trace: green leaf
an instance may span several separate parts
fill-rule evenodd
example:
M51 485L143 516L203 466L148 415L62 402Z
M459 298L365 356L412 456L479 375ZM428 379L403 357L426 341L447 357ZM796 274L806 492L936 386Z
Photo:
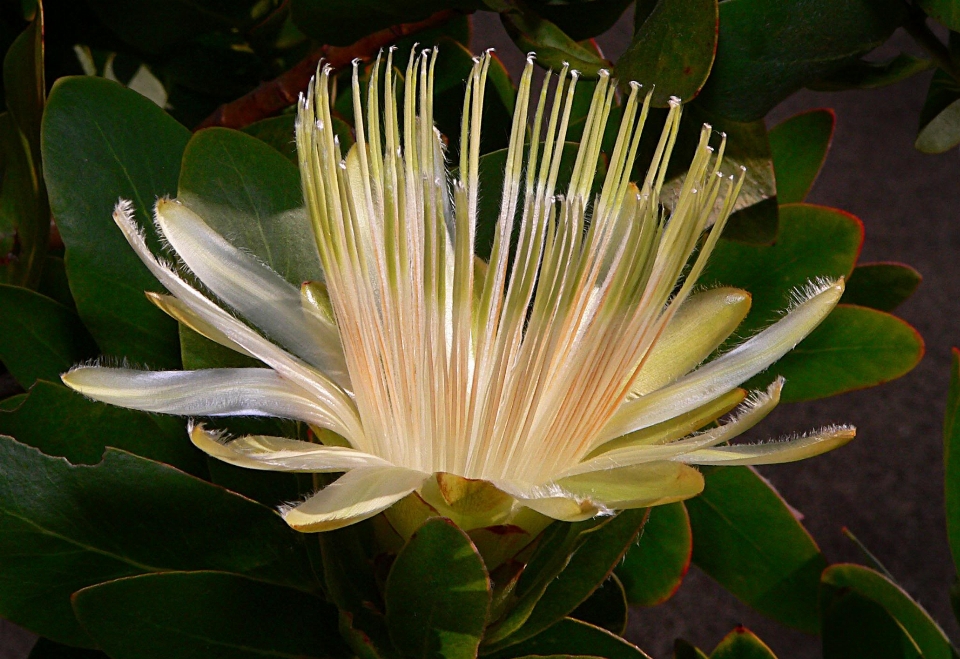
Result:
M689 568L692 554L692 535L689 516L682 501L652 508L648 519L636 545L630 548L615 570L623 585L630 605L654 606L667 600L675 593Z
M779 204L790 204L804 201L817 177L824 162L832 140L835 124L835 113L830 109L815 109L796 115L780 123L769 132L770 147L776 176L777 195Z
M158 248L151 216L156 197L175 194L182 152L191 134L148 99L111 81L93 77L76 77L57 80L48 101L42 131L44 169L52 210L65 244L67 273L80 316L104 353L146 363L155 368L179 368L179 345L175 322L146 299L143 290L160 290L158 283L134 253L111 218L113 209L119 197L133 200L139 220L154 247Z
M350 655L337 630L336 608L318 597L296 590L226 573L204 571L149 574L119 579L83 589L74 596L74 608L80 621L100 646L114 659L250 659L270 657L324 658Z
M764 373L748 381L744 386L749 388L763 386L778 374L786 378L787 384L783 389L782 402L793 402L821 398L877 385L902 376L914 368L924 355L924 342L915 329L903 320L886 313L864 307L843 304L836 307L824 322L791 351Z
M917 4L923 9L926 14L951 30L955 32L960 32L960 6L951 0L918 0Z
M933 67L932 60L918 57L905 53L901 53L881 61L858 60L806 86L810 89L820 91L841 91L853 89L874 89L897 83Z
M788 0L772 3L762 0L729 0L720 3L719 44L712 73L700 96L701 102L723 116L741 121L759 120L779 102L808 83L829 75L882 44L906 17L906 6L894 0Z
M222 570L304 590L316 588L301 536L288 528L277 514L267 508L167 466L112 449L107 451L102 462L94 466L71 466L66 460L47 456L9 438L0 438L0 458L6 478L0 480L0 578L5 585L0 594L0 615L32 631L62 643L92 648L93 642L74 617L69 598L78 589L120 577L172 570Z
M890 262L879 262L859 265L855 267L846 283L846 287L840 302L863 306L888 312L892 311L913 294L922 280L920 273L908 265Z
M538 635L521 643L489 655L483 655L488 659L511 659L530 656L592 656L607 659L649 659L648 655L635 646L616 635L590 624L570 618L565 618Z
M851 564L839 564L830 566L823 572L822 581L824 585L834 589L847 589L881 606L895 619L914 642L925 659L951 659L956 656L944 632L922 607L910 598L908 594L882 574L862 566Z
M282 154L295 165L298 165L298 161L294 131L295 114L284 114L279 116L261 120L243 127L241 131L266 143ZM333 119L337 122L343 120Z
M204 455L190 444L183 419L121 408L93 401L60 385L40 380L32 388L21 404L13 410L0 413L0 433L12 436L21 442L39 449L47 455L64 457L74 464L94 465L101 460L108 446L174 466L189 473L202 477L206 475Z
M470 659L476 657L490 605L490 583L483 561L468 537L448 519L434 518L423 524L396 557L387 579L385 592L386 618L390 636L401 656L411 658Z
M623 83L634 81L641 83L645 90L653 90L652 105L666 108L671 97L677 97L685 103L697 95L707 79L716 54L719 12L717 0L659 0L653 10L637 28L630 45L616 63L616 74Z
M748 336L779 319L782 311L790 306L793 292L818 278L835 278L849 276L859 254L863 238L863 225L857 218L840 210L806 204L791 204L780 208L780 229L776 244L769 246L746 245L724 240L719 242L700 281L704 285L722 284L746 289L752 296L751 311L738 330L738 336Z
M550 581L525 618L521 614L527 611L528 607L518 606L508 619L511 624L501 625L500 629L494 628L487 637L491 650L515 644L537 635L571 613L593 593L607 578L635 540L646 520L648 511L644 509L623 511L610 521L585 532L583 543L570 557L568 562L555 578ZM522 626L516 627L517 618L522 620Z
M256 256L299 288L301 282L322 280L322 269L311 224L304 209L298 169L277 151L256 138L237 131L223 128L212 128L196 133L185 149L179 183L178 198L198 214L216 231L229 238L233 245Z
M535 52L539 63L545 68L559 70L566 64L588 77L595 77L601 69L608 67L610 63L586 47L576 42L555 24L539 15L520 0L487 0L487 5L496 8L500 13L501 21L508 34L523 53Z
M853 592L847 591L826 591L823 600L822 647L822 659L921 659L921 654L909 636L897 622L883 607Z
M695 646L684 640L677 638L674 643L674 659L708 659L708 657L705 653Z
M702 495L686 502L693 531L693 562L735 596L761 613L791 627L816 634L819 627L817 600L820 574L827 564L812 538L796 518L790 508L771 485L750 468L744 467L703 468L706 484Z
M623 585L614 573L589 597L571 613L570 617L580 620L604 629L620 636L624 634L628 620L628 604Z
M0 276L0 282L35 287L39 281L48 245L50 226L49 208L42 173L40 147L40 126L46 92L44 77L43 34L42 17L38 12L36 19L15 40L7 52L3 64L3 83L9 112L0 116L0 167L3 179L0 188Z
M944 424L945 504L947 535L957 574L960 574L960 349L953 347L952 352L950 382Z
M938 69L932 76L926 99L920 114L919 128L915 146L921 152L934 154L946 152L960 143L960 84L947 73Z
M772 651L755 635L749 630L742 626L738 626L725 637L721 641L711 654L709 659L777 659Z
M0 308L2 315L0 322L0 359L22 388L27 389L38 379L59 380L59 375L76 364L97 354L97 348L74 311L51 299L25 288L0 284Z
M62 258L48 255L45 260L37 292L75 311L76 304L70 291L64 262Z
M74 647L60 644L45 638L39 638L33 648L27 659L108 659L107 655L98 650Z
M614 26L632 0L590 0L583 2L553 2L549 0L534 0L529 3L537 13L556 25L575 41L582 41L593 38L605 32Z

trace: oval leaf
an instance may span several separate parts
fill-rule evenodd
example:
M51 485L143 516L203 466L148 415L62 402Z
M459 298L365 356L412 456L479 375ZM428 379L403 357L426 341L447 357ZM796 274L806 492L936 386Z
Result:
M882 262L864 264L856 266L847 281L844 293L841 299L842 303L853 304L889 312L893 310L912 295L923 279L920 273L910 266L898 263Z
M914 146L922 152L935 154L947 151L960 143L960 84L944 71L938 69L932 77L925 102L920 114L920 128Z
M774 127L769 133L770 145L776 177L777 195L779 204L802 203L812 187L824 162L832 140L835 124L835 113L830 109L815 109L793 116Z
M623 586L616 574L612 574L592 595L572 612L571 617L607 630L620 636L624 634L628 620L628 604Z
M635 646L610 632L584 622L566 617L545 631L530 639L490 655L484 655L485 659L511 659L529 656L592 656L607 659L649 659L648 655Z
M403 657L469 659L476 657L490 605L490 582L482 559L467 536L449 520L437 518L423 524L398 555L387 578L385 594L386 616L390 637Z
M881 606L854 592L846 591L835 591L825 590L823 598L822 651L823 659L922 659L919 650L909 636L891 615Z
M300 591L225 573L224 572L168 572L119 579L81 590L73 598L74 609L85 628L112 659L247 659L286 657L313 659L349 656L349 652L338 632L336 608L322 599Z
M688 570L692 555L692 535L689 516L683 501L652 508L647 522L637 543L630 548L615 570L624 586L629 604L644 606L653 606L667 600L676 592Z
M768 646L749 630L742 626L738 626L722 640L710 655L710 659L777 659Z

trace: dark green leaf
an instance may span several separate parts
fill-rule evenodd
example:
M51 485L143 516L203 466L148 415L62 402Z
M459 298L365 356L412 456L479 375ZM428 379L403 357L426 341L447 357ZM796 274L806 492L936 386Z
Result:
M653 606L669 599L676 591L689 568L692 552L692 538L689 516L683 502L653 507L636 545L630 548L623 560L616 568L616 572L624 586L628 600L632 605Z
M682 639L676 639L674 645L674 659L708 659L708 657L705 653L695 646Z
M612 574L588 599L581 604L571 613L570 617L589 623L621 636L625 633L628 618L628 604L623 586L616 574Z
M649 659L648 655L632 644L609 632L584 622L569 618L565 618L533 638L490 655L484 655L489 659L511 659L530 656L591 656L609 659Z
M76 305L69 288L64 261L61 257L47 255L37 290L41 294L75 311Z
M242 132L253 136L268 144L281 153L296 166L298 162L294 130L295 114L284 114L279 116L260 120L242 128ZM339 121L343 124L342 120L334 119L335 122Z
M296 590L226 573L206 572L169 572L124 578L83 589L74 596L74 608L85 629L113 659L249 659L270 657L323 658L350 655L337 630L336 608L318 597Z
M113 208L119 198L133 200L139 221L157 248L151 215L156 197L175 194L181 156L191 134L145 97L108 80L92 77L61 78L54 86L47 104L42 133L44 168L52 210L66 247L67 271L79 314L104 353L147 363L154 368L177 368L180 362L177 324L144 297L144 290L160 290L160 286L133 252L112 220Z
M952 353L950 384L944 422L945 505L947 535L957 574L960 574L960 351L954 346Z
M44 79L43 38L43 25L39 15L14 42L3 59L3 80L7 107L16 125L29 146L29 153L32 169L40 172L40 132L46 88Z
M487 0L488 5L495 6L500 13L501 20L507 32L522 52L535 52L539 63L545 68L559 70L566 64L588 77L595 77L601 69L608 67L610 63L586 47L576 42L555 24L539 15L519 0Z
M847 282L841 301L848 304L854 304L888 312L892 311L913 294L922 280L920 273L908 265L889 262L861 264L855 267Z
M696 96L706 81L713 63L717 45L718 7L717 0L659 0L652 12L636 29L631 44L616 63L616 74L622 82L636 81L642 84L645 90L653 90L652 104L658 107L667 107L670 97L678 97L684 103Z
M108 659L108 656L99 650L80 648L60 644L45 638L40 638L34 646L30 654L27 659Z
M93 401L60 385L40 380L36 383L21 404L14 410L0 413L0 433L12 436L21 442L37 448L48 455L66 457L71 463L91 465L99 462L108 446L171 465L194 475L206 476L205 457L190 444L185 428L185 420L170 416L152 414L113 406Z
M693 531L693 562L734 595L758 611L786 625L813 633L819 629L817 602L820 574L827 563L813 540L778 493L752 469L745 467L703 468L706 484L703 494L686 502Z
M40 294L24 288L0 284L0 308L2 312L0 323L0 360L23 388L27 390L37 379L58 380L60 375L76 364L97 354L97 348L74 311Z
M905 53L880 61L857 60L833 73L807 85L808 88L819 91L840 91L852 89L873 89L897 83L935 66L932 61Z
M710 659L777 659L772 651L756 636L743 626L738 626L722 640L710 655Z
M955 2L951 0L918 0L918 5L925 11L927 15L936 20L954 32L960 32L960 6Z
M719 44L712 73L700 96L703 103L723 116L742 121L758 120L779 102L808 83L829 75L882 44L903 21L906 14L906 5L893 0L788 0L772 3L762 0L728 0L720 3Z
M322 280L322 269L311 225L304 209L298 169L277 151L258 139L240 132L222 128L211 128L195 134L184 151L179 183L178 198L202 217L215 230L228 238L234 246L253 254L298 287L302 282Z
M386 616L390 636L401 655L408 658L470 659L476 657L490 605L490 583L483 561L468 537L449 520L436 518L423 524L397 556L387 579L385 592Z
M834 589L847 589L881 606L896 620L917 646L925 659L952 659L955 655L947 637L942 630L923 608L898 586L880 573L862 566L851 564L836 564L826 569L822 576L822 583Z
M780 208L780 230L776 244L769 246L746 245L724 240L719 242L700 281L705 285L722 284L743 288L752 294L751 312L737 332L741 336L747 336L779 319L781 312L791 304L793 291L818 278L835 278L849 276L858 257L863 238L863 225L857 218L836 209L806 204L793 204Z
M764 386L778 373L787 380L781 400L787 402L816 399L877 385L902 376L914 368L924 354L924 341L914 328L904 321L887 313L864 307L843 304L836 307L823 323L790 352L764 373L748 381L744 386L749 388Z
M0 615L35 632L62 643L91 647L93 642L77 623L70 605L70 595L81 588L120 577L170 570L223 570L305 590L316 588L301 536L288 528L274 511L170 467L112 449L107 451L102 462L94 466L71 466L66 460L47 456L9 438L0 438L0 461L4 466L5 479L0 479L0 559Z
M590 0L578 2L553 2L549 0L534 0L529 4L537 13L556 25L575 41L583 41L598 36L613 27L629 5L630 0Z
M932 77L925 102L920 114L919 129L915 147L925 153L941 153L947 151L960 143L960 84L947 73L938 69Z
M802 202L810 191L824 162L832 140L835 123L835 113L830 109L815 109L796 115L779 124L769 131L770 147L774 166L778 203L783 204Z
M824 659L921 659L921 654L911 639L883 607L853 592L845 591L824 592L823 603L822 644Z

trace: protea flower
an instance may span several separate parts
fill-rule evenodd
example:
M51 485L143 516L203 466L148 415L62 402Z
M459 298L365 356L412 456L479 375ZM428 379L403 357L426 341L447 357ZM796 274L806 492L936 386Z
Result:
M346 473L305 501L282 509L287 523L301 531L322 531L364 520L411 495L470 529L533 516L572 521L623 509L663 504L697 495L705 482L693 465L743 465L793 461L821 453L851 440L855 430L838 426L773 444L727 444L766 416L778 402L783 380L748 396L738 385L770 366L817 326L839 301L843 280L812 283L778 322L702 365L735 329L750 308L749 293L731 288L697 290L697 282L729 216L741 182L719 174L723 148L710 149L707 125L671 213L658 202L682 110L674 101L645 180L629 182L649 104L632 84L601 189L590 193L616 84L601 71L569 182L557 180L577 74L564 69L539 92L528 138L533 60L522 73L507 157L500 211L489 264L475 257L481 110L490 55L478 57L466 86L458 169L450 175L442 137L432 123L435 50L411 55L402 83L404 92L400 108L390 54L381 80L379 62L373 69L364 116L356 64L352 80L357 143L343 155L330 118L331 70L323 68L300 101L296 135L304 195L326 279L297 289L253 257L234 247L181 202L162 199L155 206L156 223L168 246L205 289L199 290L150 252L127 201L118 203L113 217L138 255L171 295L147 294L170 315L208 338L261 361L264 367L155 372L84 365L62 376L65 384L96 400L147 411L191 416L264 415L300 420L315 430L316 443L263 435L231 438L191 423L191 440L209 455L232 464L261 470Z

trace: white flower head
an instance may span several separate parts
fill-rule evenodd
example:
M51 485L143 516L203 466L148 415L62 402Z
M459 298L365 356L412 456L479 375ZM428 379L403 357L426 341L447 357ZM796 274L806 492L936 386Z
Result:
M739 385L777 361L823 320L841 297L844 281L817 282L773 325L703 365L735 329L750 308L750 294L733 288L694 289L731 211L741 182L720 175L723 145L714 153L706 126L671 213L658 203L682 110L674 101L644 181L629 181L651 99L632 84L604 177L597 190L594 182L616 85L602 70L569 179L558 176L577 77L565 68L531 99L532 59L522 74L506 159L502 196L489 263L474 257L479 210L480 124L490 54L478 57L466 85L458 168L451 177L441 136L432 122L435 49L411 54L402 83L395 78L391 53L374 67L363 104L356 63L352 81L357 143L344 154L332 128L329 67L321 69L300 103L296 133L303 189L326 279L298 290L273 271L229 243L179 200L159 200L155 210L159 232L207 292L200 292L149 252L127 201L118 204L114 217L127 239L170 295L149 294L158 307L201 334L263 363L263 368L154 372L84 366L63 375L67 385L97 400L148 411L194 416L265 415L305 421L314 429L317 443L261 435L228 439L200 425L190 425L192 442L216 459L257 470L345 473L338 480L282 514L291 527L306 531L334 529L376 515L411 495L468 529L515 521L524 515L569 520L689 498L702 491L703 478L691 465L760 464L803 459L851 440L855 430L838 426L776 444L726 444L757 423L778 403L783 380L748 398Z

